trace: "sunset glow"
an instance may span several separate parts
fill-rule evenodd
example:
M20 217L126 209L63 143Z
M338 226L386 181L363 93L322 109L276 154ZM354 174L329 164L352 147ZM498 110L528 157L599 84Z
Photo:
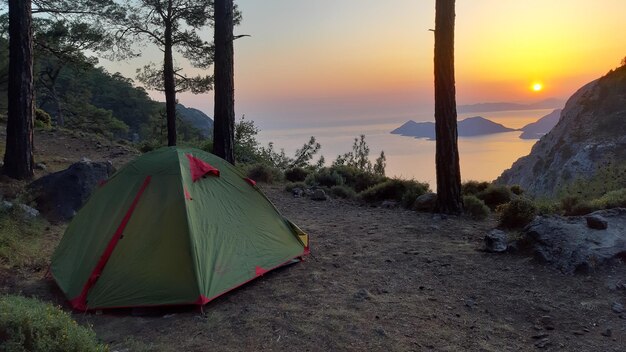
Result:
M244 114L265 126L294 125L381 118L403 120L418 113L432 114L433 105L433 53L434 1L397 0L392 3L370 0L319 0L315 1L273 0L238 0L243 16L242 24L235 29L236 34L251 34L235 42L235 76L237 116ZM626 33L626 0L603 0L601 4L588 0L523 1L457 0L455 46L457 103L462 104L501 101L532 102L545 98L566 99L581 86L615 68L626 53L626 41L618 39L618 33ZM195 95L184 93L178 96L181 102L212 114L212 94ZM107 68L134 77L136 67L143 65L140 58L123 67L114 62ZM160 57L162 53L155 51L144 56ZM151 92L152 97L162 99L161 93ZM205 38L212 38L208 29Z
M533 91L538 92L542 90L543 88L543 84L539 83L534 83L531 88Z

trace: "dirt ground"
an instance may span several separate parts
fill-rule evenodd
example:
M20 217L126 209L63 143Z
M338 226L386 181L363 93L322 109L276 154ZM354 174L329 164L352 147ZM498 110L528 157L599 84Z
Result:
M317 202L304 198L294 198L279 186L261 186L284 215L310 234L312 254L302 262L272 272L208 304L202 311L190 308L135 312L128 310L92 314L74 313L74 319L92 325L100 338L111 345L112 351L478 351L521 351L544 350L573 351L626 351L626 313L618 314L610 309L613 302L626 303L626 265L610 267L592 275L566 276L525 256L488 254L480 251L483 236L496 225L494 221L476 222L462 218L447 218L396 209L382 209L339 200ZM20 293L67 306L55 285L39 271L5 269L0 269L0 293ZM41 152L47 155L62 155L68 162L86 155L94 158L113 159L118 166L132 156L123 153L114 158L118 146L89 149L66 148L62 139L56 147ZM64 227L47 228L48 246L41 254L49 256ZM54 167L67 163L60 159Z

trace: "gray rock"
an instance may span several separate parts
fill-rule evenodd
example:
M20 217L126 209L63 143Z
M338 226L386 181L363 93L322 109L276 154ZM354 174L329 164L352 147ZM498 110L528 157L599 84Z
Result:
M623 87L626 87L626 81L616 84L614 80L602 78L594 81L581 88L567 101L556 126L533 146L530 154L514 162L510 169L506 170L496 179L495 183L505 185L519 184L531 196L551 197L556 196L558 191L569 184L575 179L585 179L593 177L600 168L608 164L623 166L626 162L626 135L611 121L624 121L620 119L626 111L626 104L619 104L609 109L611 102L623 100ZM606 77L617 77L620 73L614 72Z
M437 201L437 193L426 193L416 198L416 199L413 205L413 209L417 211L431 212L435 210Z
M317 201L326 201L328 197L322 189L316 189L311 196L311 199Z
M522 236L518 242L519 248L530 250L538 260L559 269L563 272L569 274L577 272L590 272L602 265L613 262L617 259L626 256L626 208L616 208L594 212L593 215L599 215L611 223L611 227L601 232L588 227L585 217L537 216L522 232Z
M606 219L599 215L593 213L586 216L585 217L587 224L588 227L594 229L600 230L604 230L608 228L608 222Z
M382 202L381 207L384 208L394 208L398 207L398 202L390 200L386 200Z
M39 211L25 204L19 204L18 206L21 210L24 217L25 218L29 220L33 219L39 216Z
M304 194L304 190L301 188L295 188L293 189L292 190L292 194L294 198L299 198L303 196Z
M617 302L613 302L611 307L612 311L619 314L620 313L624 312L624 308L623 305Z
M52 222L66 221L72 218L78 210L82 207L98 184L108 179L109 176L113 174L114 168L110 162L92 162L85 158L84 160L73 164L67 169L47 175L31 183L28 188L32 196L32 200L37 204L39 209L46 218Z
M36 169L45 171L46 169L47 171L47 167L45 163L36 163L35 166Z
M3 212L11 210L13 207L14 206L13 203L5 200L4 199L1 203L0 201L0 211L4 211Z
M486 235L484 239L485 245L485 249L487 252L498 253L505 252L508 246L507 241L507 234L501 230L494 229L490 233Z

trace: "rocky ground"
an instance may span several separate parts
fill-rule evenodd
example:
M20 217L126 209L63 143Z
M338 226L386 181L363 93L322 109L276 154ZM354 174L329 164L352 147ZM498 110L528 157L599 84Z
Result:
M491 254L481 251L484 236L495 226L495 221L476 222L463 218L447 218L397 209L377 208L339 200L319 201L293 197L279 186L261 185L283 214L310 234L312 254L303 262L274 271L208 304L202 311L192 308L144 311L123 310L92 314L75 313L73 317L83 323L92 324L100 338L111 345L113 351L230 351L253 350L284 351L517 351L540 350L584 351L624 351L626 342L626 267L622 264L606 267L591 275L565 275L557 270L540 265L527 256L506 254ZM19 293L44 299L68 307L63 297L41 269L23 270L0 268L0 293ZM112 160L118 166L133 156L121 146L111 145L98 148L89 143L78 149L76 143L50 135L52 146L43 151L39 160L50 159L50 169L62 167L63 159L55 165L54 158L79 159L86 155L94 160ZM41 256L49 256L65 227L56 225L46 228L47 246Z

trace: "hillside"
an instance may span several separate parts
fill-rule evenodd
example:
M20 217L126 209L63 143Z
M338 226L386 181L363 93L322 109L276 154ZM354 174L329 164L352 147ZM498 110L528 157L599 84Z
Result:
M544 135L548 133L558 122L560 118L562 109L556 109L549 114L541 118L537 121L529 124L520 129L523 131L519 138L524 139L540 139Z
M626 165L626 66L622 66L599 79L589 83L578 90L568 101L556 126L533 146L530 154L518 160L495 181L501 184L519 184L531 194L537 196L554 196L577 179L587 179L611 169L611 182L623 183L622 187L626 187L626 176L619 170Z
M491 121L479 116L467 118L458 122L458 135L461 137L468 137L515 131L515 129L508 128L500 124ZM408 136L418 138L422 138L435 139L435 122L416 122L411 120L391 132L393 134L399 134L403 136Z
M177 104L176 109L178 114L183 121L199 131L202 136L206 138L211 137L213 129L213 120L203 112L197 109L193 108L187 107L181 104Z
M528 104L505 102L483 103L464 105L459 105L457 109L459 113L469 113L488 112L505 111L528 110L559 108L564 104L562 100L552 98L554 99L547 99L537 102Z

